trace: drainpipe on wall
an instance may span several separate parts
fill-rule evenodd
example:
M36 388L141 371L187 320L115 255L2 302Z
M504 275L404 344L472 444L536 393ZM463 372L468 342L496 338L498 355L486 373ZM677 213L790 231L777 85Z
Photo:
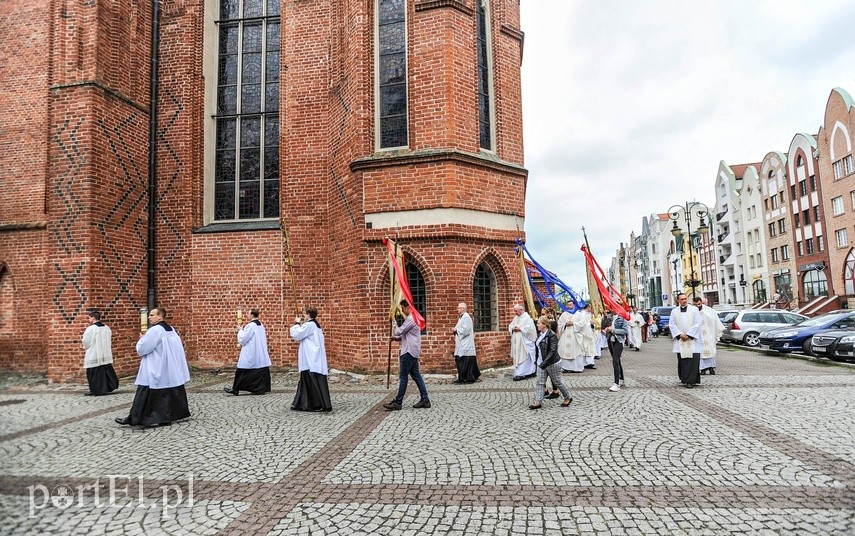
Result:
M160 30L160 0L152 0L152 19L151 23L152 33L150 65L150 112L149 123L148 194L147 263L148 267L147 282L147 305L149 310L157 306L156 297L156 227L157 205L157 122L158 87L158 61Z

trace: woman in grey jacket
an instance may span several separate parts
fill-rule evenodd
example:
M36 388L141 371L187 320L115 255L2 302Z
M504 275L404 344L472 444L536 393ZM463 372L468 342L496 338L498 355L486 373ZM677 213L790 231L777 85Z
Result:
M614 383L608 390L612 392L620 391L620 387L624 385L624 377L621 362L622 351L626 342L627 336L629 329L629 324L619 314L615 314L611 325L605 329L609 337L611 344L611 351L613 364L614 378Z

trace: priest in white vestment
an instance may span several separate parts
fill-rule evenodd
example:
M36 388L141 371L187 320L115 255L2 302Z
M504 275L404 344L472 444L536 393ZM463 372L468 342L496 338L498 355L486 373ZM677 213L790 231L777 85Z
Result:
M511 355L515 368L514 382L536 375L535 356L535 341L537 337L537 332L535 324L530 315L526 312L521 304L516 304L514 308L514 317L508 328L511 338Z
M571 312L563 311L557 322L558 348L558 354L561 359L560 365L563 372L578 373L584 372L585 360L574 331L575 325L574 316Z
M640 351L642 344L642 327L644 324L644 319L635 306L631 306L630 311L630 318L628 322L630 327L629 336L631 344L635 349L636 351Z
M259 319L259 310L254 308L250 310L251 321L240 329L237 334L238 343L241 348L232 388L223 388L229 394L238 395L240 391L246 391L254 395L262 395L271 391L270 367L271 363L268 348L266 329Z
M595 346L595 337L592 324L592 316L590 304L586 304L585 307L579 310L573 315L574 323L574 334L581 351L581 354L584 358L584 367L590 369L595 369L595 357L596 353Z
M90 324L84 332L82 342L85 351L84 362L84 367L86 371L89 390L85 396L100 396L116 390L119 386L119 380L112 365L113 361L112 346L112 333L110 328L102 323L100 312L93 310L88 313L88 319Z
M678 298L679 307L675 307L671 312L669 319L669 328L673 341L673 351L677 354L678 362L678 373L681 383L688 388L693 388L696 384L700 384L700 357L703 350L702 323L702 317L700 311L695 306L688 306L688 300L685 293L679 293Z
M698 308L702 316L702 326L703 350L701 355L699 367L701 375L706 375L708 371L710 375L715 375L717 348L717 342L720 338L724 330L724 326L721 321L716 311L707 305L705 298L695 297L693 301L694 305Z
M141 358L138 374L135 381L137 388L133 403L128 417L115 419L117 423L124 425L157 426L168 426L174 421L189 417L190 413L184 385L189 381L190 375L183 344L177 332L166 321L166 309L157 306L149 312L149 327L136 344L136 351Z
M291 409L297 411L332 411L332 407L327 378L328 374L327 356L325 348L325 339L324 334L317 320L317 308L307 306L301 318L297 317L290 329L290 337L300 343L298 351L298 368L300 372L300 378Z

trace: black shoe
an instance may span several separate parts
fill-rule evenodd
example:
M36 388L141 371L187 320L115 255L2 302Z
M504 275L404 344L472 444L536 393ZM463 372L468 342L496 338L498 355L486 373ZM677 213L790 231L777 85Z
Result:
M428 400L421 400L412 406L414 408L430 408L432 403Z
M707 373L707 369L704 369L700 371L701 376L702 375L706 375Z
M129 425L130 421L129 417L124 417L126 418L116 418L114 419L117 424L122 425Z
M462 380L458 378L451 383L456 384L460 384L467 383Z
M585 365L584 368L587 369L594 369L596 368L595 365L591 364L592 365Z
M686 388L687 388L691 389L695 387L695 384L686 384Z
M232 388L227 387L223 389L226 393L231 394L237 396L239 395L239 391Z
M636 351L640 351L640 348L635 348Z
M257 392L250 392L251 395L264 395L268 392L266 391L261 391ZM236 395L237 395L237 392L233 393Z
M559 397L560 396L558 392L553 392L545 396L546 399L555 399Z
M710 375L714 375L716 374L715 369L716 368L713 368L709 369L709 371Z
M388 411L394 411L401 410L402 408L401 404L397 402L393 401L392 402L384 404L383 403L383 408L387 410Z
M526 378L527 377L518 375L513 377L513 381L520 381L526 379Z
M538 373L534 372L526 376L524 377L526 378L533 378L537 376L537 374Z

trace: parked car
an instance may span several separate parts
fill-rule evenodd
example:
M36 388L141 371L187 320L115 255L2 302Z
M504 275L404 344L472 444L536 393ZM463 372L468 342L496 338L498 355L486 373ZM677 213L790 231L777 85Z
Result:
M836 310L791 326L776 328L760 333L760 344L783 353L795 351L802 351L811 356L811 337L819 333L834 330L855 330L855 310Z
M775 328L793 325L808 319L808 317L800 314L785 311L767 310L755 310L747 309L726 316L722 321L725 327L721 338L725 341L742 343L750 347L756 347L760 345L759 336L761 332Z
M734 318L735 318L739 311L735 310L729 310L725 311L718 311L717 313L719 318L723 324L727 325L728 322L732 322Z
M836 330L821 333L813 336L811 340L810 349L814 355L825 357L835 361L855 361L855 331L851 330Z
M658 306L651 309L652 314L658 315L658 328L660 334L669 334L669 330L668 326L671 312L674 308L673 306Z

